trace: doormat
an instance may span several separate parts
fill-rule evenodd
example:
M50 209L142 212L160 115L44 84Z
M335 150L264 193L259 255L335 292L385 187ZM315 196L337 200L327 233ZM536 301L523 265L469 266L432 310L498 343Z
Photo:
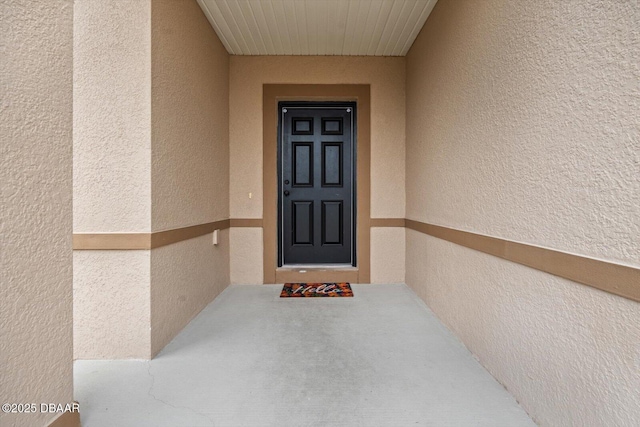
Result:
M280 296L281 298L288 297L353 297L353 293L349 283L285 283Z

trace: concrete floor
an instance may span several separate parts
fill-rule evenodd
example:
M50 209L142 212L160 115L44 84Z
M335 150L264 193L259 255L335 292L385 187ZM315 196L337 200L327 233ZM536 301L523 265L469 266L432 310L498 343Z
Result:
M466 349L435 317L410 289L403 285L354 285L354 298L279 299L280 285L257 286L231 286L206 308L153 361L76 361L75 366L75 394L80 404L83 427L202 426L467 426L511 427L535 425L515 400L472 356Z

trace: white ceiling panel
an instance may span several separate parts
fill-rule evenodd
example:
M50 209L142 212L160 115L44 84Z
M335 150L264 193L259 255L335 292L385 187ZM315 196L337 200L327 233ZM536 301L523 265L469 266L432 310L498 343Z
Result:
M428 17L437 0L198 0L199 4L229 53L236 55L342 55L365 56L405 56Z

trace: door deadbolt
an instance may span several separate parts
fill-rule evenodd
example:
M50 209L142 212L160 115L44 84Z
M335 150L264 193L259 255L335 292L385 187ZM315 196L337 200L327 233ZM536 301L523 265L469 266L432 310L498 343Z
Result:
M285 190L284 193L285 196L289 196L290 192L287 190Z

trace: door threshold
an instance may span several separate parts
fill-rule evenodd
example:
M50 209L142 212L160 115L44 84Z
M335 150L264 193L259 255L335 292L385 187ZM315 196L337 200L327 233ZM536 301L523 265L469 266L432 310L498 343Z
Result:
M280 271L284 271L317 270L357 270L357 267L355 267L350 264L286 264L276 270Z
M275 283L325 283L340 282L359 283L359 269L349 264L334 264L292 265L290 264L276 269L275 274Z

